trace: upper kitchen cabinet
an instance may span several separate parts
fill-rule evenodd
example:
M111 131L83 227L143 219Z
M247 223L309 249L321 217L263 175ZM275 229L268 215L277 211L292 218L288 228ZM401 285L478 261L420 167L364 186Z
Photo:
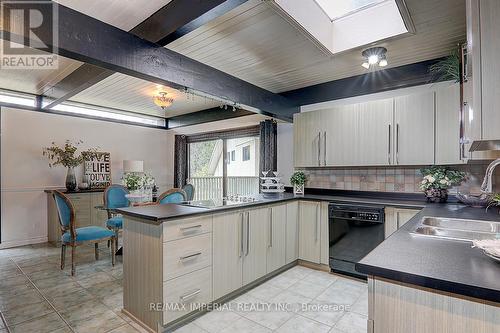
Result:
M500 139L500 64L497 59L500 51L500 0L467 0L467 73L466 77L467 81L464 85L465 129L465 140L469 142L476 140L495 140ZM485 158L482 154L476 158Z
M395 98L394 103L395 110L394 115L394 143L393 147L395 155L394 156L396 165L421 165L434 164L434 107L435 105L434 92L427 92L423 93L415 94Z
M359 156L360 165L379 166L385 166L393 164L392 145L394 141L393 126L393 99L383 99L385 100L372 101L364 103L358 104L359 110L359 117L358 130L360 138L357 149Z
M347 166L358 165L360 162L360 156L357 149L360 141L360 134L358 130L359 112L359 104L352 104L336 107L331 109L320 111L322 115L321 120L325 128L322 139L324 155L322 166Z
M464 163L466 161L462 157L463 152L461 151L460 136L460 84L456 83L441 88L436 91L436 133L435 152L436 154L435 163L440 165Z
M324 165L324 156L321 155L321 145L325 146L321 139L324 131L321 112L304 112L306 113L294 114L294 163L295 167L316 167Z

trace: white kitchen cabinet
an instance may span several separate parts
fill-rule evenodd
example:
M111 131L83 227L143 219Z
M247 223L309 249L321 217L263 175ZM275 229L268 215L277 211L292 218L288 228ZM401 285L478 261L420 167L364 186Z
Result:
M299 237L298 239L299 231L299 205L298 201L294 201L287 204L286 205L286 254L285 263L288 264L298 259L298 251Z
M323 144L321 148L324 153L322 157L323 161L322 166L342 166L357 165L359 157L357 150L359 140L358 125L358 104L341 106L326 110L319 111L322 115L321 120L325 128L322 133L321 139Z
M321 116L322 118L322 112L304 112L306 113L294 114L294 165L297 167L317 167L323 164L322 153L321 155L322 146L324 143L321 139L324 131Z
M395 165L421 165L434 164L434 134L435 130L434 125L435 97L434 92L427 92L397 97L394 100L394 141Z
M245 223L245 212L238 212L236 213L228 213L213 216L213 298L217 299L243 286L243 272L242 268L243 260L243 234Z
M460 164L465 162L461 159L460 128L460 114L461 110L460 101L460 83L454 83L446 87L442 87L436 90L436 118L435 163L439 165L454 164Z
M265 207L263 208L255 209L245 212L246 216L246 221L243 234L244 238L243 265L243 286L265 275L266 273L266 261L268 241L269 212L269 208Z
M300 201L299 204L299 259L319 264L321 261L321 207L320 202Z
M359 122L357 131L360 138L357 143L357 149L353 150L359 155L358 159L359 165L380 166L390 165L394 163L392 146L394 141L393 126L393 119L394 99L383 99L385 100L372 101L359 104Z
M328 212L328 208L329 202L321 202L320 207L320 263L323 265L329 265L329 227Z
M279 205L277 206L273 206L268 208L269 217L267 221L269 225L267 237L268 238L267 251L267 267L266 272L269 273L285 265L286 261L286 248L287 214L287 205Z
M389 237L390 235L396 231L406 223L417 214L418 214L420 210L412 209L407 209L391 207L385 207L385 238Z

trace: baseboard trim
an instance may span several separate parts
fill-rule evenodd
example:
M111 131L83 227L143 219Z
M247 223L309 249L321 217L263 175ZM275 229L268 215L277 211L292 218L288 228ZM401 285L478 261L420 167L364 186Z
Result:
M48 242L48 238L49 237L45 236L44 237L30 238L32 239L23 240L3 241L0 244L0 249L4 249L22 246L30 245L35 244L44 243Z

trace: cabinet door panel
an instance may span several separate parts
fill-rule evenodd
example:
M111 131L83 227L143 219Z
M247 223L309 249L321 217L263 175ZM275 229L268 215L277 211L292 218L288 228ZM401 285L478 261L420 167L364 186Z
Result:
M298 259L299 254L298 253L299 241L298 237L299 233L299 203L296 201L287 204L286 207L287 208L286 215L287 220L286 223L286 264L290 263Z
M394 131L395 143L394 148L396 165L417 165L434 164L434 108L434 92L427 92L412 95L397 97L395 99L395 118Z
M460 103L460 84L454 84L447 87L442 87L436 91L436 164L458 164L463 162L460 158Z
M387 99L385 100L373 101L359 104L359 136L360 140L358 145L359 165L373 166L384 165L389 165L393 163L391 146L394 141L392 130L393 116L393 109L394 99Z
M242 242L243 222L243 212L237 213L215 215L213 218L213 294L215 300L241 287L243 282L242 262L243 250Z
M321 129L320 112L306 112L294 115L294 163L296 167L308 167L319 166L320 162L320 135L322 131Z
M299 204L299 259L308 261L319 264L321 255L320 238L320 204L316 202L301 201Z
M320 111L323 115L321 119L325 127L326 137L326 151L326 166L347 166L358 165L360 156L357 150L359 140L358 125L358 114L359 104L353 104L351 105L341 106L326 110Z
M482 128L483 140L493 140L500 139L500 114L499 110L500 100L500 64L498 58L500 51L500 1L496 0L480 1L481 57L481 67L482 71L481 76L482 80L481 87L481 98Z
M268 208L270 218L268 221L269 225L267 258L267 274L285 265L286 255L286 235L287 213L287 205L281 205Z
M266 259L268 239L269 213L268 208L261 208L246 212L246 229L244 233L246 239L244 242L245 246L243 258L243 286L265 275L266 273Z

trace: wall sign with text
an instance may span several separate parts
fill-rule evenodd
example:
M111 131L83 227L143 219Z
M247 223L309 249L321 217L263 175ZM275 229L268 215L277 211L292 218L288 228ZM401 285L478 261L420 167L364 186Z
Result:
M90 154L85 157L84 168L84 178L91 188L105 188L111 184L111 170L110 153L101 152Z

